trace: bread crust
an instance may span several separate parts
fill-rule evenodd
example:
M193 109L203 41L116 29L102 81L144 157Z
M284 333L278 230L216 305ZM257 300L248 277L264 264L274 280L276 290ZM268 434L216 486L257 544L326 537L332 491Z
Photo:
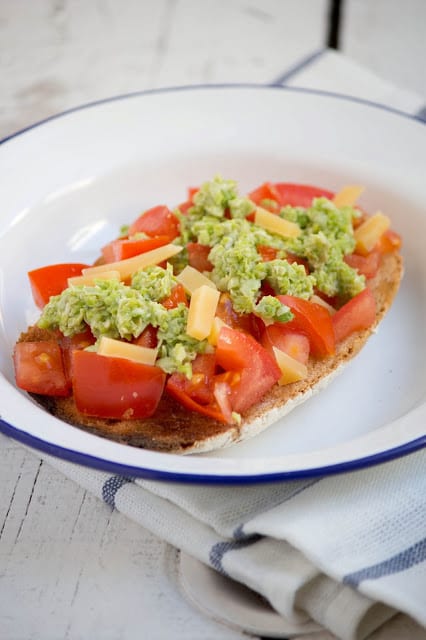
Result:
M195 412L189 411L165 393L155 414L149 418L141 420L120 420L104 419L83 415L77 409L72 396L64 398L32 394L38 403L56 417L72 425L106 438L137 447L159 451L184 454L205 452L231 445L254 436L284 416L297 406L325 387L361 349L389 309L399 288L403 270L402 258L397 252L383 254L377 275L368 282L376 301L377 312L375 324L367 330L354 333L340 343L334 356L319 360L311 358L308 363L308 376L302 381L283 386L275 385L261 401L243 413L241 425L227 425ZM21 336L19 341L54 339L51 333L32 327Z

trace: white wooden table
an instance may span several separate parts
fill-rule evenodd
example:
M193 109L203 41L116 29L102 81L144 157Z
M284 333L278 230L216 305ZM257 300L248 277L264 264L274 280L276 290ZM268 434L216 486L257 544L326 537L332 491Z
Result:
M0 139L31 123L75 105L114 95L148 88L173 85L224 82L271 82L327 43L329 2L325 0L115 0L3 0L0 4ZM181 595L176 574L176 551L71 482L13 441L0 434L0 638L9 640L100 639L123 640L136 638L215 639L242 639L244 635L210 620L191 607ZM426 3L422 0L367 0L345 0L339 41L343 52L388 80L426 96L424 65L426 58Z

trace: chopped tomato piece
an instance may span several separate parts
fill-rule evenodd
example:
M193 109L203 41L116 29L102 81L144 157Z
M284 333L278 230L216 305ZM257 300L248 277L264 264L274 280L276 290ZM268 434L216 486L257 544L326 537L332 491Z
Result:
M402 245L402 239L400 235L396 232L388 228L381 237L376 246L376 249L382 254L384 254L399 250Z
M102 248L102 254L106 263L110 263L126 259L154 249L169 243L169 236L164 235L141 239L131 239L127 238L123 239L117 239L109 243Z
M288 306L294 315L294 319L286 324L287 329L305 334L309 338L312 354L316 357L322 357L333 355L335 351L335 341L333 327L330 313L321 305L289 295L279 295L278 298L282 303Z
M78 409L84 414L105 418L120 419L133 419L149 417L154 413L160 400L165 384L166 375L159 367L142 364L123 358L103 356L91 351L74 350L73 355L73 384L74 398Z
M213 391L215 399L227 423L232 423L233 421L232 417L231 394L231 388L229 384L225 381L216 380L214 383L214 389Z
M21 342L16 344L14 352L14 362L16 383L18 387L32 393L56 396L67 396L70 392L70 386L65 374L60 346L57 343L49 341L42 341L38 342Z
M277 200L281 206L289 205L293 207L299 206L306 208L310 207L314 198L321 197L332 199L334 195L332 192L315 186L287 183L277 183L273 185L274 191L277 195Z
M39 268L28 272L33 298L36 304L39 308L43 308L47 303L51 296L58 295L68 287L68 278L81 275L83 269L88 267L88 265L79 263L60 263Z
M162 305L169 309L174 308L178 306L178 304L182 303L189 307L188 300L186 295L185 290L182 284L178 283L172 290L169 296L162 300Z
M285 323L276 323L266 326L261 338L262 345L273 355L273 346L283 351L293 358L304 364L309 360L310 346L308 337L303 334L288 330Z
M96 341L89 327L87 330L71 337L61 336L60 341L60 345L62 349L62 352L65 374L70 386L72 381L72 354L75 349L84 349L96 342Z
M271 354L249 334L227 327L222 327L219 333L216 351L216 362L226 371L236 371L241 375L237 384L231 385L230 401L233 410L240 413L246 410L262 398L280 378L281 372Z
M133 343L143 347L152 348L156 348L158 344L157 333L157 328L153 327L152 325L148 325L140 335L132 341Z
M374 250L364 256L355 253L345 256L345 262L351 267L357 270L360 274L364 275L368 279L373 277L377 274L380 264L380 253Z
M166 385L167 392L179 402L188 409L202 414L208 416L221 422L227 423L231 422L231 414L227 409L227 405L224 398L218 390L219 404L215 392L216 388L215 377L215 356L212 354L199 354L192 363L192 378L188 379L185 375L178 373L173 373L169 378Z
M252 191L248 194L249 199L253 201L255 204L260 205L263 201L268 200L279 202L279 195L276 190L274 185L269 182L265 182L256 189Z
M179 221L176 215L171 212L167 206L161 205L152 208L146 211L137 218L129 228L128 233L130 237L138 232L143 232L150 236L167 236L169 242L179 235Z
M230 296L226 293L222 293L220 297L218 305L216 309L216 316L220 318L225 324L231 327L251 334L257 337L259 334L256 317L252 314L239 314L234 310Z
M286 261L290 263L290 264L294 263L298 264L303 265L307 274L309 274L310 270L308 261L296 255L289 252L287 252L285 257Z
M374 297L370 289L367 287L361 292L340 308L332 317L332 322L334 330L336 342L339 342L354 332L366 329L373 325L376 318L376 305Z
M213 267L212 263L209 261L208 256L211 250L211 247L207 245L203 245L199 243L188 243L187 245L188 257L189 265L201 272L206 271L212 271Z
M278 250L275 248L264 245L258 245L257 247L257 251L261 257L264 262L269 262L267 261L275 260L277 256Z
M188 193L188 200L192 202L190 203L193 203L194 197L199 190L199 187L189 187L187 191Z

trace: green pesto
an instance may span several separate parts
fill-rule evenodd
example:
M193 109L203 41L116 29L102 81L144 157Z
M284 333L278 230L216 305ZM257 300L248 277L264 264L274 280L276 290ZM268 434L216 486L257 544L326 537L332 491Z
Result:
M309 300L315 288L329 296L338 296L344 302L365 288L365 278L345 263L344 256L353 251L355 243L351 221L359 214L351 207L338 208L326 198L316 198L310 208L284 206L278 215L298 224L301 230L299 237L290 239L268 232L245 218L256 209L254 203L238 195L236 182L218 177L202 185L194 197L194 204L186 214L175 211L181 222L181 236L174 241L184 247L183 251L172 259L165 270L158 266L151 266L134 274L129 285L113 280L96 280L92 286L72 286L52 298L43 310L39 323L42 328L59 329L66 337L82 332L88 325L96 338L103 336L127 340L137 338L149 324L157 328L159 350L157 364L169 373L176 371L191 375L191 363L197 354L210 349L207 340L198 341L186 333L188 310L185 304L167 310L161 303L171 292L177 281L175 276L188 262L186 242L196 242L211 247L209 257L214 269L208 274L220 291L229 293L235 310L240 313L253 313L269 322L286 322L292 319L291 311L273 296L261 294L265 282L278 294L287 294ZM264 262L258 247L262 245L276 249L276 259ZM298 256L309 264L309 276L303 265L285 260L288 253Z
M306 260L310 267L313 284L322 292L329 296L337 296L344 301L351 298L365 288L365 278L350 267L344 261L344 257L353 252L355 245L352 222L359 214L357 210L351 207L343 207L339 208L326 198L315 198L311 207L306 209L299 207L284 207L280 213L282 217L299 225L303 232L296 238L286 241L286 247L288 251Z
M169 270L164 270L159 267L150 267L144 272L140 272L133 277L131 287L112 280L97 280L93 286L72 286L63 291L60 295L52 297L44 309L38 324L41 328L58 329L67 337L83 331L88 325L96 338L103 336L119 339L130 340L139 336L149 324L158 329L159 359L158 363L168 374L177 371L190 375L192 361L198 353L203 353L208 346L207 341L198 341L186 334L186 329L188 310L185 304L179 304L175 309L167 309L159 302L169 290L168 286L164 287L165 282L177 283ZM146 287L142 288L145 280Z

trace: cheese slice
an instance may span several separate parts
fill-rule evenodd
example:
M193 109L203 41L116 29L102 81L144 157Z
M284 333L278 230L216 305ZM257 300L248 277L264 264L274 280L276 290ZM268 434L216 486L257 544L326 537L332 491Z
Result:
M390 219L381 212L377 212L377 213L366 219L360 226L355 229L354 234L356 245L356 249L362 253L367 253L372 250L375 245L383 234L390 226Z
M358 185L349 185L344 187L334 196L333 200L334 204L338 207L348 206L353 207L363 192L365 187Z
M272 213L260 207L257 207L254 220L255 224L271 232L283 237L292 238L296 237L301 234L301 229L297 224L280 217L279 215Z
M189 295L193 295L194 291L203 286L207 286L211 288L216 290L216 285L211 280L196 269L188 265L182 271L176 278L183 286Z
M143 364L150 365L154 365L158 354L158 349L149 348L102 336L100 340L97 353L100 355L128 359Z
M127 279L134 273L148 266L154 265L162 262L182 251L182 247L172 244L168 244L124 260L88 268L82 270L84 276L96 276L106 271L115 270L119 272L121 280Z
M220 295L219 291L207 285L203 285L195 290L192 295L188 312L187 327L187 334L194 338L201 340L208 338L211 332Z
M94 276L80 276L72 277L68 278L68 286L79 286L83 285L85 286L89 286L94 284L95 279L106 280L120 280L120 272L117 270L108 270L110 271L105 271Z
M273 347L275 358L282 374L278 384L283 385L302 380L307 377L308 371L306 366L302 363L281 350Z

